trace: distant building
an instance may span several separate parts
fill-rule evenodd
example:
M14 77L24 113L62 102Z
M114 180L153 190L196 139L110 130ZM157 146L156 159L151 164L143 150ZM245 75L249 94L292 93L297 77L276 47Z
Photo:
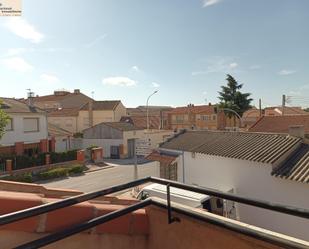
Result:
M101 146L103 149L104 157L109 158L130 158L134 157L135 145L135 139L142 138L144 137L144 133L143 129L136 127L129 123L125 122L102 122L84 130L83 131L83 147L94 145Z
M73 133L81 132L85 129L102 122L116 122L120 121L121 117L126 115L126 109L123 105L120 100L111 100L107 101L91 101L85 104L79 108L60 108L52 111L48 113L48 122L53 124L61 128L69 131Z
M168 106L147 106L139 106L135 108L127 108L127 116L131 117L130 122L131 122L141 127L147 128L147 110L148 108L149 124L149 128L154 129L168 129L168 115L167 113L172 110L173 110L173 108Z
M63 152L69 150L71 150L71 141L73 137L73 133L70 132L57 126L50 123L48 125L48 132L49 136L54 138L55 140L55 152Z
M217 106L209 104L210 105L202 105L196 106L192 104L187 105L189 106L183 107L177 107L167 113L168 115L168 128L173 130L184 129L190 129L194 130L207 129L212 130L223 129L227 126L232 126L232 124L227 125L227 121L224 112L217 112L216 110Z
M33 98L33 104L38 107L47 111L55 110L60 108L64 109L71 108L79 108L87 103L92 100L91 98L82 93L81 93L79 89L75 89L72 93L66 90L58 90L54 91L54 93L50 95L41 96L37 96Z
M277 106L279 107L266 107L264 110L264 115L267 116L274 116L291 115L308 115L308 112L306 112L300 107L289 107L287 106L283 108L282 106Z
M260 110L254 107L244 112L242 116L242 123L245 128L248 128L254 124L263 114L263 110L260 111Z
M32 103L26 104L23 102L15 99L9 98L0 98L0 101L2 101L0 108L9 115L9 119L8 123L6 127L4 136L0 140L0 154L15 154L19 155L26 154L33 154L39 152L47 152L53 149L53 146L48 138L47 116L45 111L32 105Z

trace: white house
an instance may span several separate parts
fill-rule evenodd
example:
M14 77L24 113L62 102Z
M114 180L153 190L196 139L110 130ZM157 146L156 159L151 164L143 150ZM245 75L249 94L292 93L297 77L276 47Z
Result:
M25 150L38 149L45 153L48 149L48 136L47 119L46 112L36 107L31 106L24 103L15 99L9 98L0 98L1 104L1 109L9 115L9 121L6 127L5 133L0 142L1 147L0 150L3 153L10 153L23 154Z
M162 162L167 159L177 163L177 180L182 182L225 191L230 191L243 196L296 207L309 209L309 145L301 138L293 136L280 134L273 134L211 131L186 131L163 143L154 158L159 161L158 152L162 155ZM228 213L233 217L247 223L307 240L309 236L309 220L242 204L229 205Z

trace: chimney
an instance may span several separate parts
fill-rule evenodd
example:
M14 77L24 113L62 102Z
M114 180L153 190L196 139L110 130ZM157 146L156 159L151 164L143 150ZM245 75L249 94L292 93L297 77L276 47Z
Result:
M210 107L212 105L210 101L208 104Z
M80 94L80 89L74 89L74 94Z
M89 110L88 108L89 114L89 126L92 127L93 125L93 101L89 101L88 104Z
M305 138L304 126L302 125L292 125L294 126L289 126L289 135L301 138Z
M28 94L28 106L30 107L34 107L34 92L29 91Z

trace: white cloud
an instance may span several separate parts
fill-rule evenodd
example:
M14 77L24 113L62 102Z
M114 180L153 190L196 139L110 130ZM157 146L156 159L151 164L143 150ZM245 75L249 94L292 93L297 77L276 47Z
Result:
M103 85L120 86L131 87L129 86L134 86L138 83L136 81L131 79L127 77L123 77L117 76L119 77L110 77L102 79L102 81Z
M18 36L19 36L34 43L39 43L43 40L44 36L43 34L36 30L36 28L32 25L28 23L25 19L18 17L11 17L5 22L4 26L10 31Z
M296 71L294 70L288 70L284 69L280 71L277 73L280 75L286 76L284 75L290 75L296 73Z
M161 85L155 82L150 83L152 84L152 87L157 88L161 87L159 86Z
M98 43L106 38L108 36L105 34L102 35L96 38L92 41L86 44L85 43L85 47L90 48L94 46Z
M229 64L230 69L234 69L238 67L238 63L234 62Z
M4 59L1 61L5 67L6 66L9 69L20 72L27 72L32 70L33 68L34 67L22 58L20 57L10 57L12 58L8 58Z
M203 91L202 93L203 95L207 95L207 91Z
M44 73L40 75L40 79L43 81L47 82L48 83L55 83L59 82L59 78L57 76L50 74Z
M197 71L192 72L192 76L202 75L212 73L227 73L232 70L237 70L235 69L239 67L238 63L233 60L233 58L229 57L215 56L207 59L206 63L207 63L206 69L205 70Z
M140 70L138 66L132 66L131 69L132 70L136 72L139 72Z
M204 8L207 7L217 4L223 0L203 0L203 6Z

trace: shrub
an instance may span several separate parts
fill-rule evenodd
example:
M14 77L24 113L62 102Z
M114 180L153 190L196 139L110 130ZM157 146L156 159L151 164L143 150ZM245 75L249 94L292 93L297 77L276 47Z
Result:
M9 176L2 178L3 180L14 181L19 182L32 183L33 181L33 177L31 173L24 173L26 174L11 176Z
M51 152L50 155L52 164L53 163L59 163L69 161L76 160L77 156L77 150L72 150L70 151L58 153L56 152Z
M83 172L85 169L86 168L82 165L76 165L70 168L69 169L69 174L78 174L83 173Z
M68 173L69 169L65 168L54 168L56 169L52 169L44 172L39 173L38 176L39 179L44 180L55 178L68 176Z

